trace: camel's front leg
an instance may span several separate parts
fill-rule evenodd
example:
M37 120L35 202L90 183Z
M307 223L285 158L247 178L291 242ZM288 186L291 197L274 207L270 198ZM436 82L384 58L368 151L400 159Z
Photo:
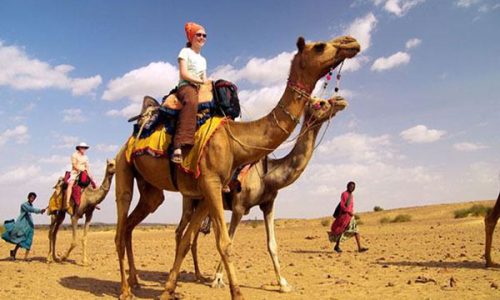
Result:
M234 242L234 236L237 228L240 223L243 216L243 212L242 214L239 209L235 208L232 213L229 231L229 236L232 242L233 240ZM225 286L223 279L223 264L222 259L217 266L213 282L212 280L211 287L214 288L224 288ZM244 212L244 209L240 210Z
M48 233L49 245L49 250L46 261L48 262L46 263L52 263L55 259L54 249L53 240L54 237L53 234L56 222L56 217L55 215L51 215L51 223L49 227Z
M230 286L231 295L233 300L239 300L243 298L236 276L236 272L232 260L233 256L232 251L232 242L227 230L226 224L224 218L224 210L221 189L222 191L222 185L219 178L212 177L212 178L206 175L200 182L200 187L206 199L204 199L208 206L215 234L217 248L220 254L227 273Z
M82 264L85 266L89 265L88 264L87 242L87 237L91 221L92 217L92 213L87 213L89 214L86 214L84 227L82 241L83 255L83 259Z
M278 283L280 286L280 292L291 292L292 288L284 277L281 276L280 271L280 266L278 256L277 242L276 241L274 227L274 201L270 201L262 205L261 206L264 216L267 238L267 243L268 251L271 257L275 271L276 276Z
M203 219L207 216L207 207L205 203L201 203L195 211L187 228L179 244L174 263L172 268L170 271L168 279L166 283L165 292L162 294L161 299L170 299L175 298L175 292L176 284L182 262L184 258L189 250L190 243L193 236L194 232L199 230Z
M70 246L66 253L61 259L63 261L67 260L69 257L73 249L76 248L77 244L77 234L78 218L76 215L76 214L71 217L72 233L72 241Z

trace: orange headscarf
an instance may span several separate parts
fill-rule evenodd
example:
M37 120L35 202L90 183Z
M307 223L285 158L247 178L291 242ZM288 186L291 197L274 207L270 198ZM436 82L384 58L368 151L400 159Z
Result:
M197 31L202 30L204 30L204 27L196 23L192 22L189 22L185 24L185 30L188 41L191 42L195 35Z

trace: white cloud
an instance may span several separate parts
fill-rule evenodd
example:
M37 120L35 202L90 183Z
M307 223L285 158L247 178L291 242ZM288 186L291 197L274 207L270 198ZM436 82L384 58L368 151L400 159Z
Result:
M39 175L40 171L41 170L39 166L32 165L28 166L20 166L1 173L0 178L0 184L9 184L21 182L31 179L35 176Z
M15 140L13 141L18 144L22 144L27 143L27 141L30 137L28 133L28 127L27 127L23 125L19 125L12 129L8 129L6 130L2 133L0 133L0 146L4 145L11 140Z
M361 47L362 52L366 51L371 45L371 34L377 23L377 20L373 13L369 13L365 16L360 18L355 19L347 28L344 32L344 34L349 35L355 38L359 43Z
M129 118L133 116L138 115L141 111L142 107L141 103L134 102L121 109L114 109L107 112L106 111L106 115L114 117L124 117Z
M434 142L440 139L447 132L443 130L429 129L424 125L418 125L411 128L405 130L400 133L400 135L402 138L410 143L429 143Z
M51 147L56 148L74 148L79 142L79 138L75 136L60 135L56 134L55 137L56 143Z
M373 0L374 4L378 6L382 4L384 4L383 9L390 13L400 17L404 16L410 10L419 4L420 4L426 1L424 0Z
M119 146L118 145L102 144L97 144L95 147L95 149L99 152L116 152L119 148Z
M467 8L471 6L479 3L481 1L479 0L458 0L456 3L457 6L460 7Z
M296 52L283 52L269 59L259 58L251 58L243 68L237 69L230 65L219 66L210 77L216 79L223 78L233 82L236 82L246 80L254 84L265 86L271 86L285 81L288 75L293 57Z
M408 40L405 45L408 50L416 47L420 45L421 44L421 40L417 38L413 38L409 40Z
M471 152L487 148L485 145L472 143L464 142L460 143L455 143L453 146L454 149L458 151L467 152Z
M345 60L344 65L342 69L342 71L351 72L357 71L358 70L371 59L364 55L360 55L358 56L353 57L355 58Z
M176 67L166 62L153 62L148 65L131 71L120 77L112 80L107 84L107 87L103 94L102 99L110 101L124 99L128 99L137 102L142 102L143 97L147 95L153 96L153 97L167 94L171 89L175 87L178 82L178 71Z
M386 58L382 57L375 60L371 67L371 70L379 72L391 69L396 67L402 65L408 64L411 58L411 57L408 53L400 51Z
M81 123L86 121L86 119L82 114L82 113L81 109L66 109L62 111L63 115L63 122L72 123Z
M75 67L68 65L63 65L51 66L50 64L28 56L23 49L16 46L6 46L0 41L0 79L0 86L9 86L15 89L22 90L54 88L66 90L71 90L73 95L81 95L90 93L101 84L102 80L101 75L85 78L73 78L68 75Z
M274 108L281 97L285 88L285 84L280 84L278 85L252 90L241 90L238 95L241 103L242 109L242 114L243 120L254 120L263 116L270 112Z
M359 134L350 132L352 133L347 133L334 138L322 144L318 148L318 152L333 158L347 159L352 162L377 162L384 158L391 159L395 157L395 153L392 147L389 135L382 135L373 137L363 134Z

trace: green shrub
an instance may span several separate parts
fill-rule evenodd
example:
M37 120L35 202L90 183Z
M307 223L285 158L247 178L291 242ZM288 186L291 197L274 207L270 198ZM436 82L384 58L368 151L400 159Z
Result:
M376 206L372 209L376 212L379 212L385 210L383 208L379 206Z
M391 220L392 223L396 223L407 222L411 221L412 218L411 215L405 214L399 214L401 215L397 215L393 220Z
M388 217L384 217L382 218L378 221L382 224L386 224L392 221L391 220L389 217Z
M321 225L325 227L329 226L330 224L330 220L328 219L325 219L321 220Z
M470 207L466 209L462 209L456 210L454 212L454 217L457 218L464 218L469 216L469 215L477 217L487 215L492 209L491 207L487 207L483 205L479 204L475 204Z

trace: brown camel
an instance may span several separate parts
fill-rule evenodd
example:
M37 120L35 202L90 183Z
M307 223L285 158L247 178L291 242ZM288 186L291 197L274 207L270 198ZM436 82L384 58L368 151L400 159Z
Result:
M491 212L485 216L485 232L486 236L485 251L486 267L491 267L495 265L492 260L491 255L491 250L494 230L500 216L500 192L497 199L497 200Z
M88 265L87 250L87 235L91 220L96 206L104 200L110 189L112 178L115 173L115 159L111 160L107 160L105 175L102 183L100 187L96 189L89 187L84 190L81 196L81 203L71 216L72 234L72 242L70 247L61 259L63 261L67 259L72 251L77 245L77 230L78 220L85 216L85 221L82 241L83 251L83 265ZM58 230L65 218L66 210L60 210L51 215L51 222L49 230L49 251L46 262L61 261L57 258L55 249ZM54 194L58 194L62 193L62 180L61 178L57 184L56 183ZM63 195L58 196L64 199Z
M224 218L224 211L221 191L223 186L227 184L234 169L242 165L259 160L277 148L290 134L296 126L306 104L310 99L310 94L318 80L332 68L338 66L344 59L354 57L361 49L356 40L350 37L342 37L325 42L306 44L304 38L300 37L297 42L298 52L293 58L287 86L282 97L270 114L256 121L243 123L229 121L223 125L213 134L199 162L201 174L197 179L186 173L176 170L177 186L170 179L170 162L168 158L157 158L147 155L137 156L130 165L126 160L125 145L117 155L116 191L117 211L117 228L115 240L118 254L121 277L121 299L132 299L130 287L138 284L133 255L131 238L134 227L142 221L149 213L154 212L164 199L163 190L180 191L185 198L204 199L194 213L177 249L173 266L170 272L162 299L171 299L174 295L176 283L182 262L189 248L193 235L198 229L204 217L209 213L213 223L217 248L224 264L228 277L232 299L243 299L235 273L231 244ZM128 213L132 199L134 178L136 179L140 194L139 203L129 216ZM127 281L124 263L125 250L129 264L129 276Z
M336 97L328 101L320 99L315 100L306 106L304 121L299 136L294 147L288 155L279 159L262 159L250 168L241 185L241 192L233 191L227 196L229 198L224 208L232 211L229 235L233 242L236 230L243 216L249 213L251 208L258 205L263 212L266 229L268 250L273 263L278 284L281 292L289 292L291 288L286 280L280 273L280 267L277 252L277 245L274 230L274 203L279 190L292 184L298 179L311 159L315 146L316 138L323 123L333 117L339 111L343 110L348 104L343 97ZM176 240L180 241L181 236L194 210L191 206L195 203L186 198L183 204L183 215L176 231ZM198 231L191 247L196 277L202 279L197 260L197 245ZM224 287L222 261L217 267L212 287Z

